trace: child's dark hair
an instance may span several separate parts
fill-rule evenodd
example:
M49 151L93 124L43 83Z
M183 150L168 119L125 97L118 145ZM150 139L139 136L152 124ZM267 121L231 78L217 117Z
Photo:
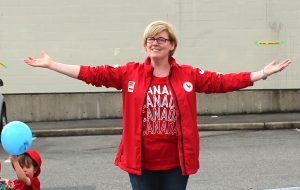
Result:
M31 165L35 168L39 167L38 166L38 164L27 154L25 153L18 156L18 161L21 167L30 167Z

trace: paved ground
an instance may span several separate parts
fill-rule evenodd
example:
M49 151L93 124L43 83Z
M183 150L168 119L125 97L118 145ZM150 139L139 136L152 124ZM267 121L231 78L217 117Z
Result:
M271 113L269 114L254 114L232 115L208 116L198 116L198 127L200 131L232 130L251 130L274 129L291 129L300 128L300 113ZM28 123L32 130L35 136L43 137L56 136L70 136L93 135L99 135L122 134L122 119L97 119L95 120L87 120L65 121L43 122L38 122Z
M204 131L200 132L200 142L201 146L200 157L201 168L197 174L190 176L187 190L261 190L294 187L300 187L300 131L293 129L286 129L284 130L245 130L223 131ZM121 135L103 135L97 136L92 136L47 137L38 137L33 143L33 148L39 150L43 159L42 172L40 178L43 190L131 190L127 173L121 170L113 164L116 153L120 140ZM0 148L0 156L2 164L2 168L1 177L13 179L16 177L10 164L2 161L7 158L7 154Z
M199 116L198 120L201 139L201 169L197 174L190 177L188 189L193 190L203 189L208 190L256 190L284 188L292 189L300 187L300 171L299 167L300 163L300 113L278 113L276 114L258 114L215 116ZM43 159L43 171L41 176L42 184L42 189L48 190L61 189L59 190L76 189L80 190L87 189L93 190L100 189L118 189L122 190L131 189L127 174L113 165L114 159L120 139L122 130L122 119L105 119L103 120L88 120L27 123L38 138L33 142L33 147L41 152ZM3 170L0 177L16 178L10 164L2 164ZM1 148L0 153L2 163L7 158L7 154Z

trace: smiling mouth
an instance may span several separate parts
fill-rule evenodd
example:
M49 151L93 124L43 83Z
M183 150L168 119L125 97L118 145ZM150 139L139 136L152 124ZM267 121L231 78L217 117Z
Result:
M157 49L152 49L150 50L156 52L161 51Z

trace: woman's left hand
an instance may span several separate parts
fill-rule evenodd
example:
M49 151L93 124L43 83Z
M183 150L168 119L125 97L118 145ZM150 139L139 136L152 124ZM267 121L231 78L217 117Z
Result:
M269 64L265 66L263 71L266 76L269 76L276 73L281 71L286 68L290 63L291 65L291 60L289 59L287 59L281 62L282 63L276 64L278 63L274 60Z

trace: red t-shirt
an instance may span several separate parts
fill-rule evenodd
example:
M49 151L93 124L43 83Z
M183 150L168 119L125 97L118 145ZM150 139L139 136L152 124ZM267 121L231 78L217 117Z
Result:
M14 180L14 186L15 184L14 190L40 190L40 182L38 178L39 177L32 177L34 178L30 178L31 182L31 186L27 186L24 184L18 179Z
M161 78L157 77L154 77L150 86L148 90L146 99L143 108L142 112L143 120L143 138L142 161L142 168L148 170L166 170L178 167L180 165L179 161L178 142L178 138L176 125L177 119L174 99L172 90L168 84L168 78L166 77Z

